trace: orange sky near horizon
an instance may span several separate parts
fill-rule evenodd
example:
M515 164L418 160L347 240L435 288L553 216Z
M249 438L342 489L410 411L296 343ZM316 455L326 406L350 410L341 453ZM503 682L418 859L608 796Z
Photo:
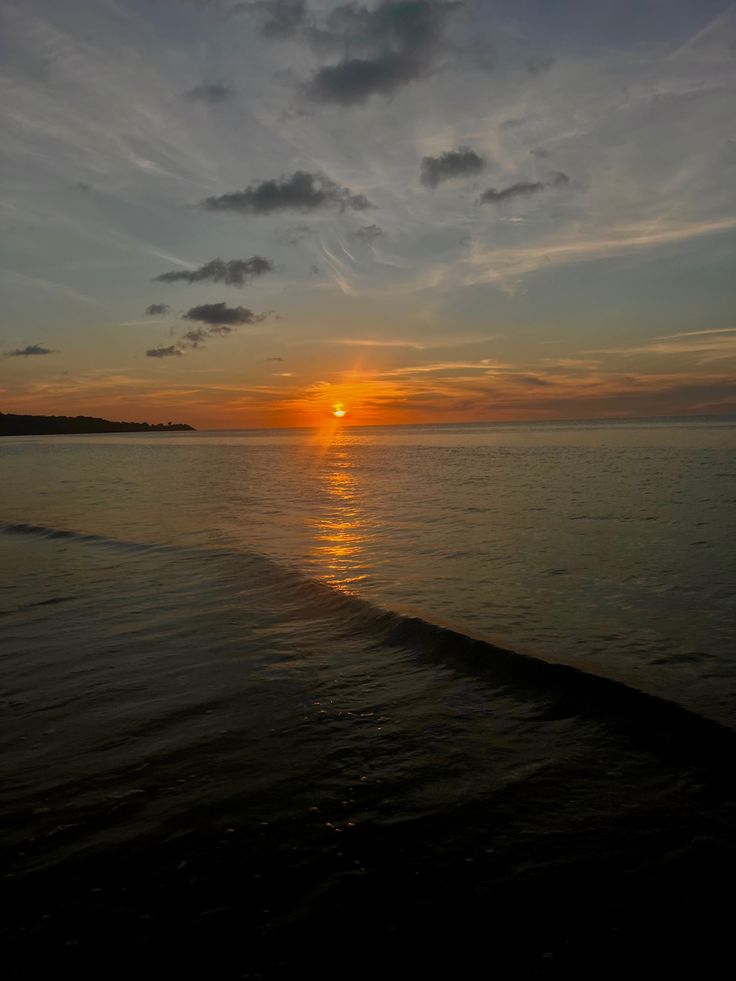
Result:
M688 370L635 372L609 369L594 361L569 361L529 367L485 360L475 362L438 362L380 371L357 368L331 374L331 378L302 383L295 378L279 385L218 382L156 384L156 379L124 375L63 377L30 385L24 393L3 400L3 411L32 414L97 416L118 421L183 422L200 429L280 428L321 427L332 421L344 426L474 422L537 421L561 419L727 413L736 407L729 390L733 379L728 373L702 372L695 377ZM334 406L340 402L347 412L343 419L334 419Z

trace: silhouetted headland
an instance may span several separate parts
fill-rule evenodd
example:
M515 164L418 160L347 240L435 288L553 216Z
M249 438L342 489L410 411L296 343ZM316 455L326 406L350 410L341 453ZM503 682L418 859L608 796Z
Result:
M162 423L152 424L144 422L109 421L101 418L81 416L74 417L9 414L0 413L0 436L25 435L72 434L123 432L193 431L195 427L182 423Z

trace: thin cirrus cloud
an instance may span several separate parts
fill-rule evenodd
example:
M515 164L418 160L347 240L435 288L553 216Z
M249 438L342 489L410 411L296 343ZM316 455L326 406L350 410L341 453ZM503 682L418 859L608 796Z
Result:
M662 335L640 344L592 349L590 353L632 356L644 354L665 355L677 355L684 354L700 356L705 361L736 359L736 329L728 328L681 332L669 335Z
M48 355L54 353L53 349L46 348L38 344L29 344L24 347L4 352L4 357L24 357Z
M299 170L290 175L252 183L243 190L206 198L202 203L203 208L213 211L229 211L244 214L264 215L292 211L306 213L333 208L344 210L364 211L375 207L363 194L355 194L350 189L341 186L322 173L311 173Z
M470 177L477 175L485 170L487 163L484 157L467 146L463 145L443 153L436 157L426 156L422 158L420 177L421 183L427 188L435 188L441 183L447 180Z
M275 267L274 262L261 256L255 255L247 259L224 260L217 258L210 261L193 271L173 271L164 273L155 277L154 281L165 282L178 282L193 283L204 282L221 283L229 286L242 287L252 280L272 271Z

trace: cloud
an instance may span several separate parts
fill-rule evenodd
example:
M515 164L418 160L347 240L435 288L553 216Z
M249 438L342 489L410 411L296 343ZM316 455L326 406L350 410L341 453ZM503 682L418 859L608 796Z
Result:
M370 224L372 225L363 226L353 233L352 236L354 238L362 244L370 245L377 239L383 235L383 231L381 227L375 224Z
M422 160L420 181L423 185L430 188L435 188L440 183L446 180L472 176L482 172L486 166L486 159L468 147L463 145L454 150L447 151L436 157L425 156Z
M545 188L545 184L541 182L535 182L523 181L514 184L500 190L493 188L488 189L480 196L479 203L498 203L516 197L521 197L533 195L541 191Z
M193 307L184 315L184 319L195 321L208 324L211 332L228 333L233 327L238 325L258 323L266 318L268 314L256 314L251 310L241 306L229 307L223 302L211 304L206 304Z
M161 346L146 351L146 356L152 358L157 358L161 359L174 356L172 357L182 356L182 350L176 345L172 345L167 347Z
M275 231L275 237L277 241L296 247L299 243L312 234L312 228L308 225L304 224L300 224L281 230Z
M255 0L249 3L236 3L230 12L235 13L254 11L262 17L260 28L261 32L265 37L277 39L290 37L298 33L308 20L308 9L305 0Z
M611 221L603 234L585 236L575 232L527 245L513 248L488 248L477 242L463 262L470 270L463 280L466 285L494 282L498 283L511 282L542 268L597 260L620 255L627 255L639 250L657 248L688 241L704 236L736 230L736 217L725 217L710 220L683 222L659 219L655 221L645 220L632 223L618 223Z
M237 326L246 323L251 324L263 321L270 314L256 314L244 307L228 307L224 302L193 307L184 315L184 319L196 321L198 326L186 331L176 343L167 347L159 346L146 352L147 356L160 358L176 356L181 356L185 351L201 349L207 340L214 337L223 337L232 333Z
M26 347L4 352L4 357L24 357L46 355L56 353L51 349L49 349L37 344L29 344Z
M153 281L170 282L184 282L191 283L207 281L238 287L243 287L249 281L274 270L274 265L273 261L257 255L245 260L237 259L225 261L219 258L213 259L194 271L175 271L164 273L156 277Z
M345 60L334 66L328 66L317 71L306 88L307 94L316 101L336 103L344 107L363 103L374 94L390 95L398 88L421 76L427 70L416 64L413 59L400 53L388 53L374 59L355 59Z
M736 328L715 328L700 330L679 332L668 335L660 335L655 339L660 340L664 340L681 338L700 337L716 335L736 335Z
M180 348L190 347L195 349L201 346L210 334L208 328L201 327L188 331L184 334L182 339L179 343Z
M145 312L149 316L154 316L166 314L169 310L169 306L164 303L157 303L148 305Z
M266 361L271 362L281 362L284 360L283 357L275 356L273 357L269 357L265 359Z
M679 332L674 334L658 336L641 344L593 349L589 353L598 353L627 356L644 354L663 355L693 355L698 357L698 365L717 360L731 360L736 357L736 328L719 328L717 329Z
M371 347L382 347L405 348L420 350L424 350L424 345L415 341L399 339L367 338L354 338L330 337L324 339L323 343L332 343L344 346Z
M196 86L186 93L186 98L192 101L200 102L211 105L218 105L223 103L229 99L234 95L234 90L228 85L219 81L218 83L207 83Z
M569 183L569 178L564 172L553 172L547 182L539 182L521 181L500 190L489 188L479 197L479 203L485 203L496 204L515 197L524 197L536 194L548 188L560 187Z
M385 0L372 10L364 6L346 5L336 8L321 21L308 27L307 36L316 48L341 48L345 54L340 62L318 68L305 88L307 96L318 102L349 106L362 104L374 95L391 95L400 88L428 75L440 65L447 46L445 32L449 19L462 7L461 3L432 0L405 0L396 3Z
M211 211L232 211L244 214L269 214L282 211L295 211L305 213L335 207L342 211L346 209L362 211L375 207L363 194L355 194L347 188L342 187L323 174L295 171L292 175L252 183L244 190L206 198L202 206Z

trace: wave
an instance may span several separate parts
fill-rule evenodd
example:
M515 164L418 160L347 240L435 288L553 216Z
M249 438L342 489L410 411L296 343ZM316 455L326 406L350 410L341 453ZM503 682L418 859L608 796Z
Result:
M159 543L142 543L24 523L0 522L0 534L29 536L53 540L65 540L130 552L141 551L172 552L183 557L228 557L243 561L257 574L256 588L271 595L275 603L291 603L294 618L336 619L348 634L359 633L379 645L409 649L417 656L469 674L502 689L511 689L514 694L545 695L549 703L541 709L551 717L579 716L613 723L636 740L680 756L696 758L701 766L705 758L712 768L730 775L736 748L736 730L682 705L608 676L500 646L491 641L422 617L399 612L306 576L256 552Z

